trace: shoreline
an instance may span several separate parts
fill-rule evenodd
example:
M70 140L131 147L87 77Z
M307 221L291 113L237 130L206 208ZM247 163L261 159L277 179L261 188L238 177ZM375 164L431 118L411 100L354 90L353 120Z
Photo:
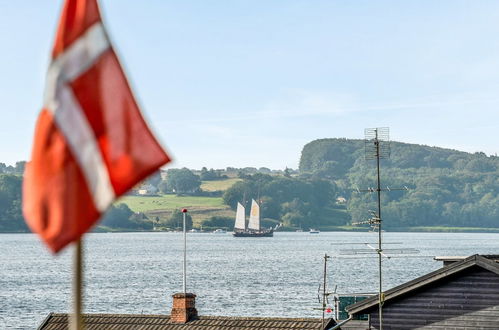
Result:
M400 227L388 228L385 232L397 232L402 233L406 232L435 233L499 233L499 228L462 227L453 227L436 226L432 227ZM141 230L115 229L110 229L98 227L88 233L180 233L183 231L151 230ZM345 226L341 226L339 227L330 227L327 229L318 229L322 232L369 232L368 228L364 228ZM0 234L31 234L31 231L0 231ZM281 232L290 233L295 233L295 229L286 229L277 231L277 233ZM196 232L200 234L211 233L213 231L205 231L203 232ZM308 233L308 231L298 232L301 233ZM231 232L229 229L227 233Z

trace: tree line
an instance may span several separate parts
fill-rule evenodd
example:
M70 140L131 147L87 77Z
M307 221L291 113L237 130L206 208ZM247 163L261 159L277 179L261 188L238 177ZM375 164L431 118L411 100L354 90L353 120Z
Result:
M225 171L204 168L197 172L186 168L169 169L163 177L159 172L147 179L146 183L155 187L162 193L197 195L203 194L200 188L202 181L224 179L227 173L236 173L242 180L236 183L223 194L223 202L235 210L238 201L249 210L251 199L257 199L261 204L261 210L266 226L279 222L290 228L303 228L347 225L354 221L361 221L369 217L369 210L376 209L375 194L355 192L376 185L375 161L365 161L364 141L347 139L323 139L310 142L303 148L298 171L288 169L278 172L265 168L229 168ZM472 154L453 150L391 141L391 157L381 161L381 182L384 187L408 187L408 191L392 191L383 193L382 203L385 228L395 228L421 226L499 227L499 157L476 153ZM26 231L21 209L21 185L25 162L17 162L14 167L0 163L0 231ZM100 223L104 226L134 230L147 230L153 228L157 219L150 219L142 214L136 214L124 204L113 205ZM223 217L213 217L204 222L207 226L220 227L230 227L234 219ZM169 228L178 228L181 215L174 212L169 219L163 220ZM337 197L345 197L346 204L336 203ZM191 219L188 223L189 228L193 225Z
M14 174L0 174L0 232L25 232L29 231L24 219L22 212L22 175ZM126 204L122 204L113 205L109 208L99 224L110 228L126 230L148 230L153 227L153 223L142 213L134 213Z
M22 175L24 172L24 170L26 162L24 161L17 161L14 166L10 165L6 165L5 163L0 162L0 174L5 174Z

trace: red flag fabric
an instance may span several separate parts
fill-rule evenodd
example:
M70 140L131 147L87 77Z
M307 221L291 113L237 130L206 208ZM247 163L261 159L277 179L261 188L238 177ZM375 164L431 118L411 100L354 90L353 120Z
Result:
M32 231L38 233L52 251L57 252L70 243L77 240L93 226L115 199L170 160L152 134L143 118L104 28L100 15L97 0L66 0L60 20L47 77L44 104L36 125L31 161L27 164L23 184L23 212L28 225Z

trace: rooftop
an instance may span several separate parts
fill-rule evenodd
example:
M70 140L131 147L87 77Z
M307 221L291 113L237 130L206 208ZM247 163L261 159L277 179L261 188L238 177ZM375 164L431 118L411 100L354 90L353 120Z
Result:
M445 257L448 258L453 258L455 261L444 267L425 275L403 284L386 291L385 294L385 302L401 296L452 275L475 266L485 269L499 275L499 265L493 256L488 256L475 255L461 259L460 257ZM347 307L346 310L351 314L361 313L370 308L378 304L378 297L377 295ZM444 259L435 259L439 261Z
M110 314L85 314L84 318L85 330L101 330L105 329L122 330L207 330L218 330L253 329L268 330L291 329L321 329L321 320L316 318L285 318L263 317L237 317L215 316L201 316L196 319L183 324L175 323L171 323L170 316L164 315ZM68 327L68 314L50 313L37 330L66 330Z

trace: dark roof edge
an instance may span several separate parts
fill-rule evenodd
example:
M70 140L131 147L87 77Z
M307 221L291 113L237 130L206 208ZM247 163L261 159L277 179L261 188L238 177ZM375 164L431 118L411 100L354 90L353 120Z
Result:
M481 255L477 255L476 264L487 270L499 275L499 264L497 261L489 259L488 257L480 256Z
M476 265L499 275L499 264L482 256L475 254L461 261L453 263L449 265L410 281L388 290L385 293L385 301L401 296L411 291L422 287L436 281L448 276L459 272ZM346 307L346 311L350 314L355 314L363 311L378 304L379 300L378 295L372 297L352 305Z
M199 320L210 320L214 319L219 320L230 320L234 319L241 320L253 320L264 321L268 320L287 321L314 322L320 320L320 318L314 318L310 317L306 318L302 317L283 317L261 316L232 316L210 315L201 315L196 318ZM169 319L171 315L157 314L123 314L101 313L84 313L83 316L100 317L120 317L143 318L160 318ZM44 323L51 317L57 317L64 316L68 317L72 314L68 313L50 313L44 322Z
M37 330L42 330L48 323L51 318L51 317L55 314L51 312L52 313L49 313L38 327Z

